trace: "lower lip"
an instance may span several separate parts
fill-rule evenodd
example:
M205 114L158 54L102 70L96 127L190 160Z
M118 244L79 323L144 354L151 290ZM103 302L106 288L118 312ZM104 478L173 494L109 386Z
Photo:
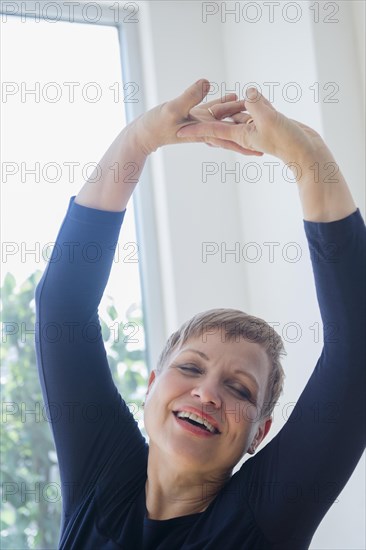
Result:
M176 421L182 428L191 433L202 437L212 437L218 434L212 433L205 430L197 427L193 425L188 422L183 420L178 417L173 413L174 416Z

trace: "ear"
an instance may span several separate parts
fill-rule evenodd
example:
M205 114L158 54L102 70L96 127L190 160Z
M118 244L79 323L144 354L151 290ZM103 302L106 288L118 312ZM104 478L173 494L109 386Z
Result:
M148 385L148 387L145 395L147 396L154 381L156 377L156 371L154 370L152 370L149 376Z
M272 418L270 417L263 420L258 429L255 437L247 452L250 454L254 454L256 449L266 436L268 433L271 427L272 423Z

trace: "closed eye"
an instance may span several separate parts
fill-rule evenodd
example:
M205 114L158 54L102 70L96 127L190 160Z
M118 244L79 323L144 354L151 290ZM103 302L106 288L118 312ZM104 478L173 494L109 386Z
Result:
M252 401L252 396L250 392L244 388L239 388L232 386L230 386L231 389L242 398L245 399L249 399L247 400Z
M195 374L200 374L201 372L201 370L196 366L192 364L188 364L190 365L181 365L177 367L184 372Z

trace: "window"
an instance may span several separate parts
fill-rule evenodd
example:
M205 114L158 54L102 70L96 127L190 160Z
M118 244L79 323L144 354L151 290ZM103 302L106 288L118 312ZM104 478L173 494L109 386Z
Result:
M3 398L2 477L2 548L55 548L58 540L61 508L61 498L57 461L46 411L43 406L34 353L34 289L45 267L71 196L76 195L108 147L126 123L126 102L136 97L139 87L136 83L123 83L120 43L121 26L112 24L86 24L88 20L73 22L62 20L51 22L44 19L40 18L3 15L2 28L2 130L3 134L2 161L2 365L1 385ZM139 266L139 248L137 244L134 205L131 198L122 228L109 281L99 310L110 364L116 383L142 428L141 404L148 376ZM132 341L131 323L139 328ZM122 360L121 355L126 349L128 356Z

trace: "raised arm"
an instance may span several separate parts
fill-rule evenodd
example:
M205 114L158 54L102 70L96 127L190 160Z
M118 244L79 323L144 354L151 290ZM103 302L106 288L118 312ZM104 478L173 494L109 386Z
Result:
M255 93L245 102L247 111L233 116L236 126L212 120L209 124L193 124L177 134L194 139L200 136L214 145L219 145L218 140L231 140L243 147L250 147L275 155L286 163L293 163L293 170L296 177L304 216L304 227L308 241L318 301L323 323L324 346L316 367L285 426L255 457L245 463L240 472L244 495L252 507L255 520L273 547L282 549L307 548L320 521L346 484L362 454L365 446L365 404L366 264L366 233L363 219L353 200L345 180L327 146L314 130L277 112L262 95Z
M243 112L232 114L231 119L237 124L226 124L221 121L223 114L219 106L211 109L217 121L199 122L188 124L178 132L177 136L186 140L196 141L200 138L205 142L214 146L229 148L229 143L235 143L247 152L267 153L278 157L292 169L297 181L305 221L328 222L342 219L357 209L345 180L338 167L332 154L319 134L305 124L288 118L276 110L268 100L254 88L249 88Z
M115 249L128 201L136 185L148 155L162 145L181 142L175 134L184 122L200 120L207 115L207 108L196 107L205 95L201 81L186 90L181 96L146 113L121 131L99 163L99 181L93 173L76 197L71 198L67 213L59 231L51 259L36 290L37 329L36 340L37 361L44 399L49 415L57 451L63 491L63 508L67 517L71 514L86 491L110 470L111 455L123 470L123 460L136 460L136 469L139 455L142 461L146 458L146 447L137 425L117 390L112 379L101 334L98 309L110 273ZM232 94L217 102L225 104L228 113L237 111L236 96ZM119 170L116 178L116 162Z
M98 482L99 477L106 474L107 460L118 444L121 449L121 463L137 453L141 455L144 449L144 440L132 415L117 391L110 372L102 338L98 312L98 306L108 279L124 212L109 212L83 207L75 203L72 197L64 220L58 234L51 259L36 290L36 344L37 362L44 400L55 442L62 485L63 509L66 517L70 516L90 486Z

